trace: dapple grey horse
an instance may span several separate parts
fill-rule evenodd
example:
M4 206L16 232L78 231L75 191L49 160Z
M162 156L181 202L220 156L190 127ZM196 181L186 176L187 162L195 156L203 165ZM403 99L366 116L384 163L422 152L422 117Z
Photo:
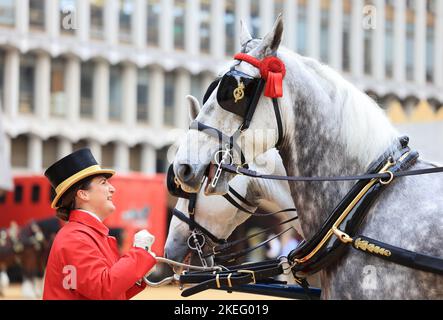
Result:
M251 215L238 209L221 196L206 196L201 188L198 195L195 212L195 221L220 239L227 239L238 226L246 221ZM289 185L286 181L260 180L254 179L244 176L237 176L230 183L231 187L241 194L254 207L250 207L242 203L241 205L251 212L255 212L259 206L270 211L277 211L295 207L290 192ZM177 261L183 261L189 250L187 240L191 233L189 225L174 216L171 221L165 248L165 257ZM255 170L282 175L287 174L277 149L272 149L258 157L256 162L249 166ZM191 96L187 96L190 107L190 119L194 120L200 110L199 101ZM189 217L188 206L188 200L181 198L177 201L176 209L184 213ZM296 212L291 212L280 213L281 217L291 218L296 216ZM293 228L301 232L299 222L295 220L289 223Z
M336 72L314 59L303 57L280 46L284 25L280 16L269 33L261 40L252 40L248 31L243 27L241 39L243 50L252 56L261 59L275 53L286 65L286 75L283 81L283 97L278 100L283 122L283 141L280 151L288 175L315 176L329 176L363 174L370 163L384 154L396 156L400 149L399 134L390 123L382 110L375 102ZM436 257L443 258L443 179L441 174L398 177L382 193L371 207L359 232L374 239L409 250ZM341 299L443 299L443 276L409 268L350 249L343 257L322 272L322 298ZM297 208L304 235L308 240L319 229L331 211L346 194L354 183L349 182L314 182L290 183L291 193ZM176 155L173 168L184 190L191 192L196 191L208 165L220 146L216 139L202 131L190 130ZM261 96L249 129L242 133L239 139L248 162L276 145L277 135L264 135L263 130L278 132L276 120L271 99ZM242 123L242 118L221 108L216 99L217 87L203 107L197 118L199 122L218 129L227 135L232 135ZM234 61L232 67L254 77L260 77L259 71L249 63ZM205 188L210 193L224 193L227 189L227 183L234 175L224 173L214 188ZM420 159L410 169L430 168L436 166Z

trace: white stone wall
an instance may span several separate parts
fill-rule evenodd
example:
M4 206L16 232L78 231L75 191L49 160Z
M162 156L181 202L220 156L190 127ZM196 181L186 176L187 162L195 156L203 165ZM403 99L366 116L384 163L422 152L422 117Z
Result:
M45 26L44 32L35 32L29 26L29 4L27 0L16 1L16 28L0 27L0 48L5 51L4 84L4 114L3 125L9 141L21 134L27 134L29 139L28 149L28 169L39 174L42 170L42 156L33 154L42 150L42 142L50 137L59 137L59 146L57 152L58 158L72 150L72 146L80 140L87 140L97 158L101 157L100 146L113 142L116 146L115 167L124 171L128 171L130 148L141 144L142 172L155 173L156 151L175 142L188 124L184 95L190 93L191 77L198 75L202 77L202 92L214 76L229 59L224 51L226 39L223 13L225 6L225 0L211 1L210 54L200 53L200 46L198 18L199 0L187 0L185 20L185 50L174 50L174 0L161 0L162 13L160 19L161 36L159 47L149 47L146 38L147 5L144 0L134 0L135 8L131 25L131 44L123 44L119 42L118 0L105 1L104 16L104 41L93 40L90 36L90 6L87 0L78 0L76 10L78 27L73 36L66 36L59 30L59 0L47 0ZM371 52L373 69L371 74L364 74L364 31L361 27L365 0L353 0L350 15L350 71L344 75L362 90L375 92L378 96L393 95L401 99L413 96L419 99L431 98L443 103L443 0L435 0L434 83L427 83L425 78L426 58L426 8L423 0L416 0L415 18L414 77L409 82L406 78L405 43L407 9L404 0L394 0L393 33L394 52L393 79L388 79L385 74L384 31L386 13L384 0L372 1L377 9L377 26L373 34L373 44ZM20 56L29 52L36 52L34 115L19 114ZM342 73L343 15L344 0L331 0L329 12L329 64L338 71ZM62 56L66 58L65 92L67 109L65 118L55 118L50 116L50 75L52 58ZM93 100L93 121L82 119L80 115L80 71L82 62L93 60L95 65L93 76L94 91ZM308 0L306 11L307 39L307 54L317 59L320 55L320 27L322 0ZM115 122L108 120L109 98L109 81L110 67L117 64L122 66L122 88L123 104L122 121ZM149 108L149 124L139 123L136 118L136 100L137 70L148 67L150 76ZM297 49L297 30L299 2L295 0L285 0L283 6L285 23L284 44L293 50ZM175 129L164 125L164 91L165 73L175 71L174 123ZM271 28L275 16L273 0L259 1L260 37ZM441 123L409 125L408 130L417 130L422 136L431 135L439 137L443 127ZM235 7L237 19L241 18L250 25L250 0L237 0ZM439 151L429 151L431 156L441 157ZM237 39L240 31L238 20L235 30Z

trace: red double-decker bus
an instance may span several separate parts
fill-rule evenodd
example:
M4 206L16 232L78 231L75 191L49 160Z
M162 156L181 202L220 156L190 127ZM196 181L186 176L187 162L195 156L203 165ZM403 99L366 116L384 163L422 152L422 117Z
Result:
M167 233L167 194L164 175L160 174L155 175L131 174L125 175L117 174L109 180L116 189L113 201L116 206L116 211L103 222L111 229L121 229L123 233L122 251L125 252L132 244L133 234L141 229L146 229L156 236L156 240L153 246L153 251L158 255L162 255ZM15 188L13 192L8 192L0 197L0 228L7 228L12 220L23 226L33 220L44 219L55 216L55 212L50 206L53 191L47 179L39 174L30 176L14 176L14 184Z

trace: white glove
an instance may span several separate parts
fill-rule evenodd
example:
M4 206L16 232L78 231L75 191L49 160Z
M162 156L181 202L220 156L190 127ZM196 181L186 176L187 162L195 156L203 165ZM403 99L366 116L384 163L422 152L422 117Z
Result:
M138 232L134 235L134 241L133 245L136 247L139 247L144 249L150 252L151 254L151 247L155 240L155 236L151 234L146 230L145 229Z

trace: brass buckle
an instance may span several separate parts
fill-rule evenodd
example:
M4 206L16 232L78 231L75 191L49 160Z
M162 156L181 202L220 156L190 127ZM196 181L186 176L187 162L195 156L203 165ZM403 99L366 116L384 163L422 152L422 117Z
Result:
M239 270L236 272L241 273L248 273L252 275L253 283L254 284L256 284L255 272L251 270Z
M346 243L352 243L353 241L353 239L347 234L343 232L337 228L336 227L332 227L332 230L335 235L341 242Z
M217 288L220 288L220 279L219 278L220 274L217 274L216 277L216 282Z
M394 178L394 174L390 171L388 170L383 173L388 173L390 176L388 180L386 180L386 181L381 178L380 177L379 181L382 185L386 185L390 184L393 180Z

